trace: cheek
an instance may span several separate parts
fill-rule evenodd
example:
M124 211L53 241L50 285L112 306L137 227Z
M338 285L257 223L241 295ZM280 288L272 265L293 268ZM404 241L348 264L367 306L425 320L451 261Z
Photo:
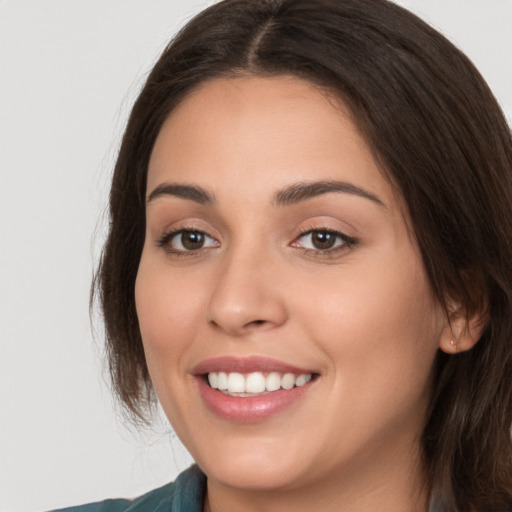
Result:
M187 427L183 420L191 413L187 406L188 401L182 399L186 396L188 379L189 350L202 315L200 305L203 300L197 288L192 285L194 280L186 277L186 272L181 272L185 277L180 280L173 272L169 272L165 260L159 261L151 255L148 257L143 254L137 276L135 287L136 307L146 361L153 387L174 429L182 439L186 438Z
M437 350L442 321L439 307L434 300L421 263L415 255L407 253L402 257L396 257L396 252L393 258L377 258L357 271L355 265L349 270L340 268L340 275L315 287L316 293L307 295L307 303L301 304L301 316L311 337L329 357L336 387L352 395L378 403L382 398L382 404L388 403L384 397L411 402L428 393L432 366Z
M200 305L203 300L197 287L186 285L191 284L187 278L182 282L171 278L171 273L166 269L165 261L161 263L152 261L143 254L136 279L135 290L136 309L146 357L150 370L160 364L164 367L167 360L172 359L179 360L180 355L186 346L201 315Z

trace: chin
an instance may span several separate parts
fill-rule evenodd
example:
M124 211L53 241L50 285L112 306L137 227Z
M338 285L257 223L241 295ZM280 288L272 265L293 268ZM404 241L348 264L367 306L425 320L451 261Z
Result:
M299 478L299 475L291 472L289 468L284 467L281 465L276 466L272 461L261 461L257 464L240 459L240 460L228 465L223 465L221 468L217 463L214 468L200 466L202 470L206 473L209 479L216 481L226 486L249 491L267 491L283 489L293 486L293 482Z
M195 458L199 466L209 479L216 481L226 486L233 487L238 489L267 491L293 487L293 483L302 480L301 475L306 474L297 458L292 456L289 448L285 450L273 449L271 444L265 448L261 443L256 445L253 449L244 449L240 446L236 449L223 450L214 454L206 454L202 457Z

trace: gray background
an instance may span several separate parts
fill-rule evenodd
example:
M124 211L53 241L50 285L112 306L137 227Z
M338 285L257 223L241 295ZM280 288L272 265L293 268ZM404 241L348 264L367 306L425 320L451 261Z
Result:
M101 363L101 335L94 342L88 320L88 294L91 272L105 231L101 215L105 207L110 173L126 116L148 70L174 31L201 8L214 2L195 0L0 0L0 246L1 422L0 511L30 512L117 496L132 497L170 480L191 461L181 443L173 439L164 420L142 434L129 431L116 416ZM403 0L398 1L435 25L470 56L494 90L510 120L512 116L512 0Z

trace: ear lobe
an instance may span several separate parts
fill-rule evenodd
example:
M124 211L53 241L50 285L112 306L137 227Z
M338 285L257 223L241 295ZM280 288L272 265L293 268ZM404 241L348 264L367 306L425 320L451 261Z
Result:
M440 349L449 354L452 354L469 350L478 342L487 324L487 313L482 311L476 312L469 317L466 314L463 307L457 304L449 315L448 322L441 333L440 340Z

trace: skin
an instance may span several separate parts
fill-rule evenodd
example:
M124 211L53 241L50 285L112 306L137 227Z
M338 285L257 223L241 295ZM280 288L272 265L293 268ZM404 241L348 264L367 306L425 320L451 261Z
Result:
M148 196L161 184L175 183L199 186L216 198L210 205L165 193L151 198L147 205L147 233L136 283L136 305L147 361L154 387L174 429L208 478L208 493L204 510L275 511L396 511L428 510L428 488L420 461L420 438L430 391L432 364L440 345L450 350L451 329L439 303L433 297L403 203L380 172L368 147L341 104L311 84L292 77L263 78L241 77L209 81L189 95L167 119L158 137L149 163ZM227 355L268 357L314 371L319 375L298 402L263 421L241 424L218 417L202 402L192 368L205 359ZM343 191L324 193L290 204L275 206L275 194L293 184L326 181L342 181L367 191L381 202ZM326 229L351 236L357 243L347 244L338 236L333 251L316 250L306 232ZM163 236L184 228L207 234L203 248L184 251L179 234L159 245Z

